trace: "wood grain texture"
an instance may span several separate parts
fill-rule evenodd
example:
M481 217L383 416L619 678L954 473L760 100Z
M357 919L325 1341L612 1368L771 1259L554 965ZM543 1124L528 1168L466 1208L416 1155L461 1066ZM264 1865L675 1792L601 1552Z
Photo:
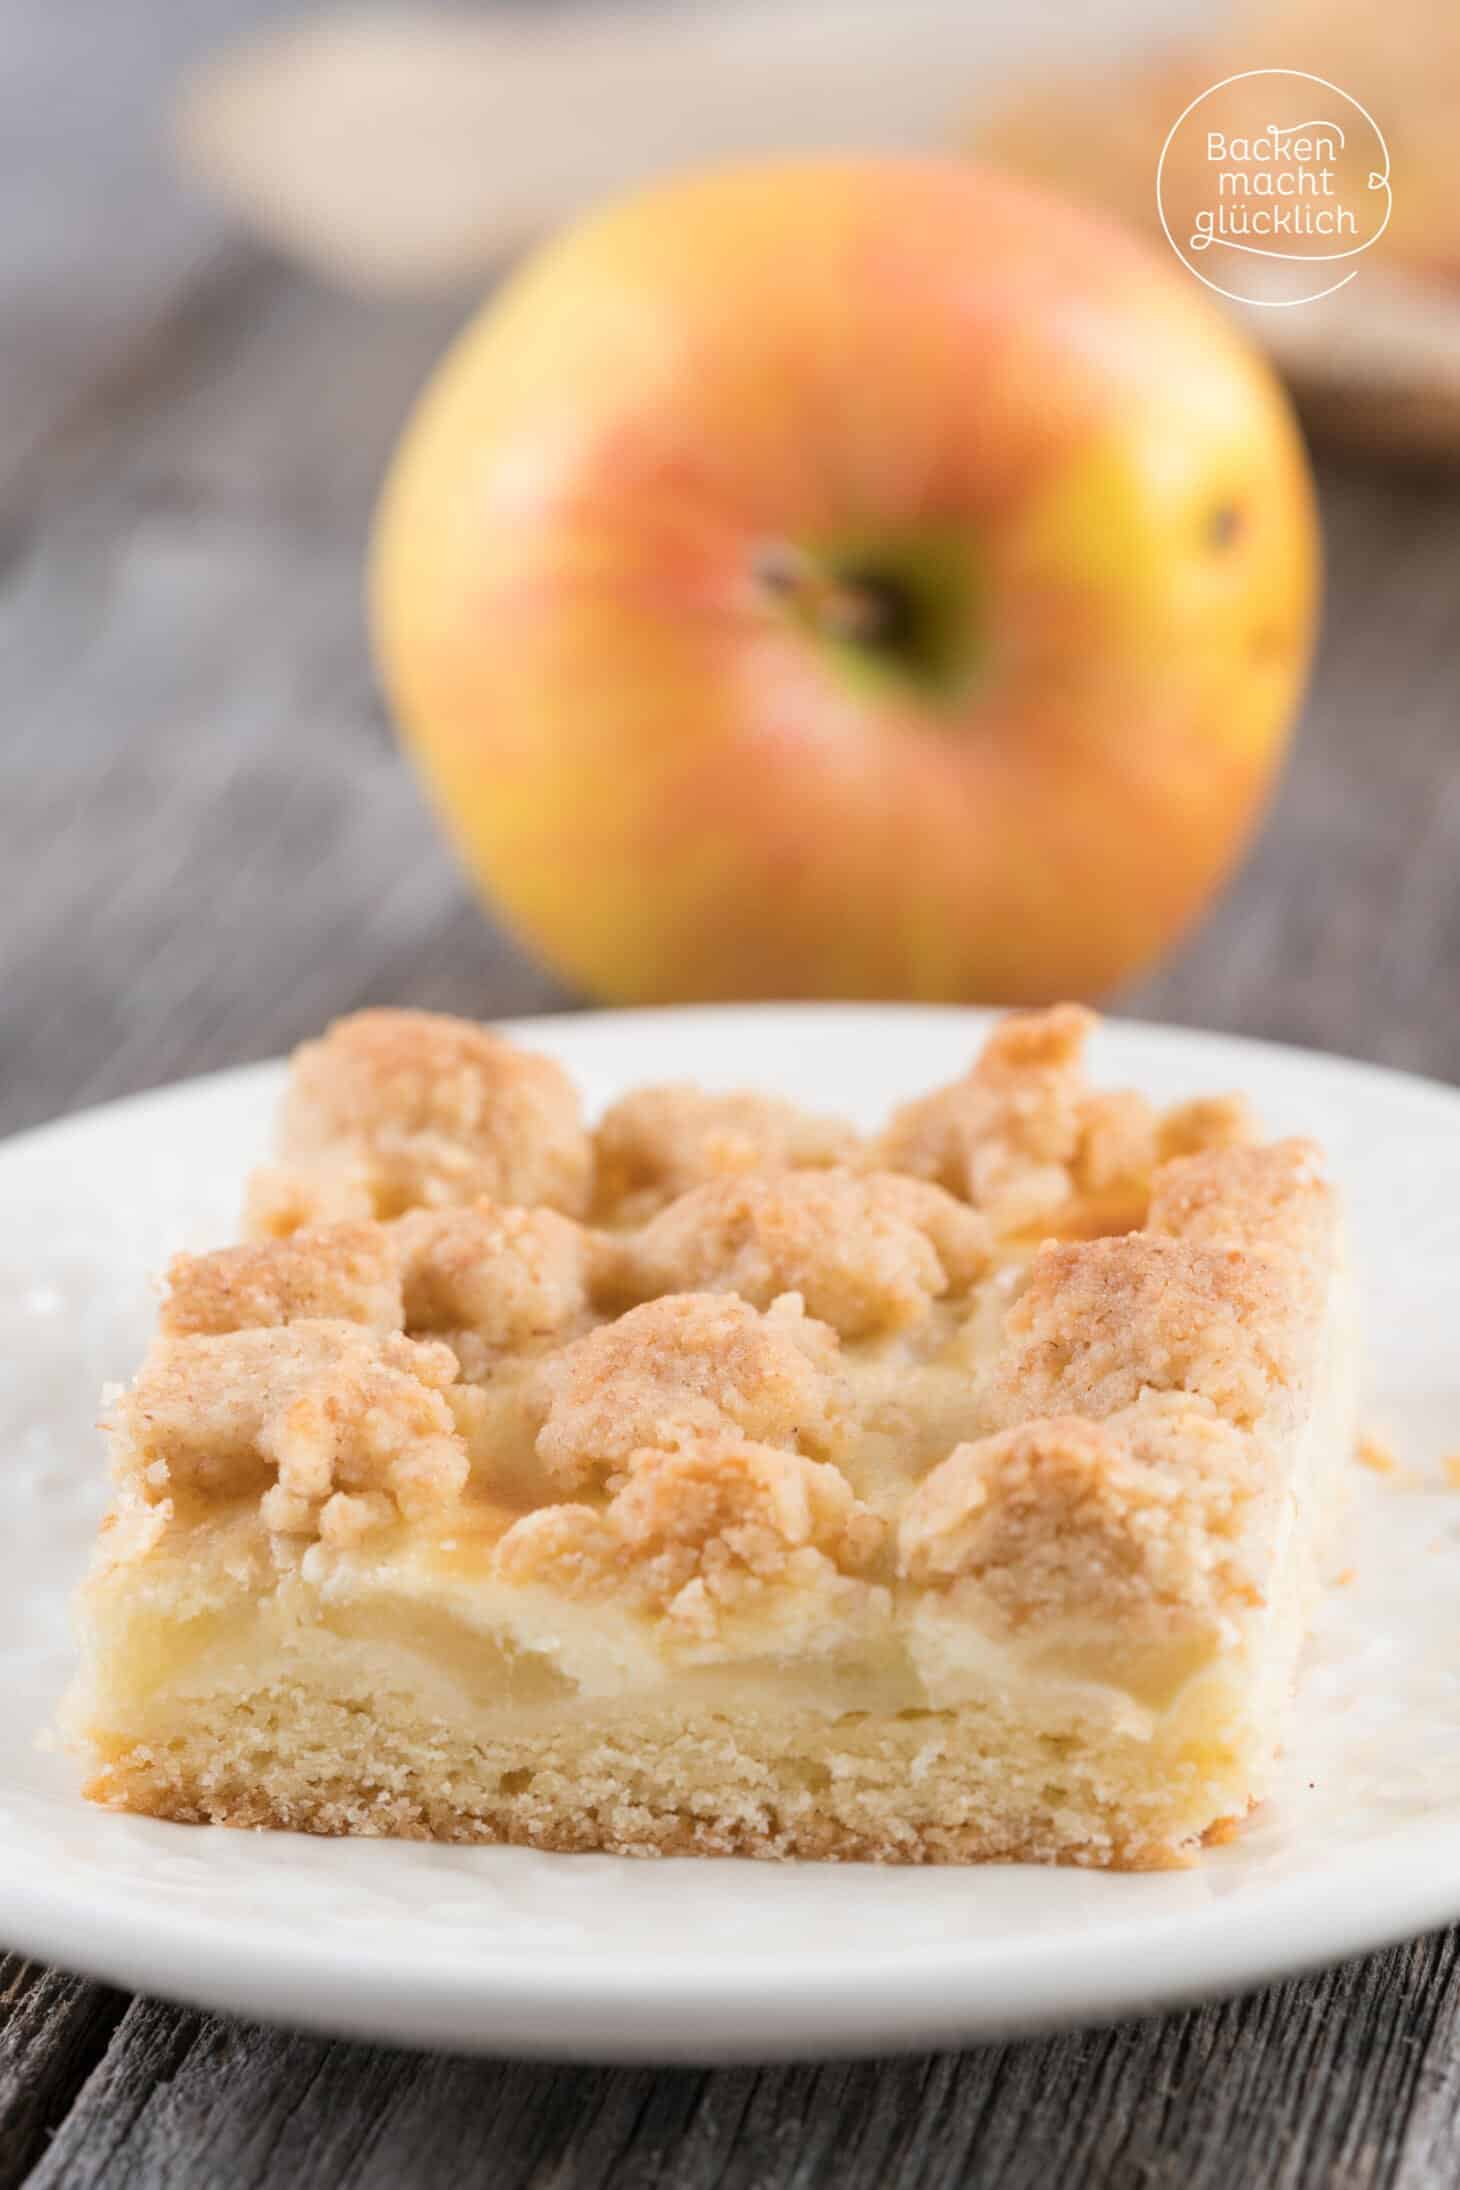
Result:
M1256 1996L1143 2023L952 2056L721 2071L557 2068L414 2055L265 2031L140 2000L131 2004L29 2181L48 2190L109 2190L120 2183L247 2190L284 2182L301 2190L394 2190L395 2185L490 2181L494 2190L774 2190L826 2185L846 2190L991 2183L1009 2190L1092 2183L1132 2190L1409 2190L1453 2181L1456 1943L1449 1939L1414 1945Z
M37 0L0 0L0 38L15 64L0 79L0 971L0 1127L12 1128L113 1094L282 1049L333 1012L373 999L500 1014L570 1003L469 903L391 741L367 668L358 595L360 543L379 469L408 399L469 300L387 309L316 291L173 192L146 136L169 67L259 7L251 0L58 11ZM0 2186L381 2186L485 2181L502 2190L882 2190L883 2185L1100 2185L1136 2190L1439 2190L1460 2180L1460 1946L1452 1933L1232 2003L1076 2036L929 2059L704 2073L558 2069L424 2057L282 2034L137 1999L11 1960L0 1967ZM1460 498L1452 486L1328 468L1322 482L1332 588L1322 659L1297 754L1262 841L1215 915L1159 975L1121 1001L1142 1014L1279 1036L1460 1078L1460 616ZM75 95L48 135L39 117L70 86Z
M0 2183L7 2185L25 2180L33 2165L45 2156L53 2132L64 2119L77 2092L101 2058L128 2005L124 1996L110 1989L39 1967L14 1956L0 1954Z

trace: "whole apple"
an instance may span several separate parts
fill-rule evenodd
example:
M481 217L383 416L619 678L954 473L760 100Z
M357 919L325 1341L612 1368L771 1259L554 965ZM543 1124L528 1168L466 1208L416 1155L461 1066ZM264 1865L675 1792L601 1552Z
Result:
M424 395L387 480L374 546L373 621L386 686L433 795L474 876L519 932L568 980L613 1001L817 995L1027 1001L1102 990L1170 945L1236 859L1272 781L1311 655L1317 576L1316 526L1303 447L1273 376L1175 262L1044 194L962 164L872 159L767 165L680 180L598 213L535 256L458 342Z

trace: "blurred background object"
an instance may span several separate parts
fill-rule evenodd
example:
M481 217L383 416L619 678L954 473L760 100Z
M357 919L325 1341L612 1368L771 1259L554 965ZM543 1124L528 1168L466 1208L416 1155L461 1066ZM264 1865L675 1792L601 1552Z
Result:
M369 998L499 1014L575 1001L482 918L452 866L401 760L370 669L360 597L365 528L392 443L449 339L477 306L490 272L409 290L326 281L180 175L169 147L170 116L258 40L317 40L315 12L259 0L123 0L95 15L10 0L0 93L0 639L5 698L0 803L7 918L0 932L0 1101L9 1126L187 1071L284 1048L329 1014ZM1328 457L1320 473L1328 560L1327 628L1294 765L1254 856L1215 912L1162 973L1116 1003L1460 1072L1460 1023L1437 1004L1460 957L1460 782L1455 761L1460 505L1443 479ZM983 0L960 14L962 45L926 52L928 12L863 7L871 74L898 51L956 130L1051 58L1140 56L1200 32L1207 7L1035 5L1018 15ZM588 41L603 96L567 100L543 131L579 149L613 120L603 1L546 15L483 10L449 19L477 39ZM860 32L813 6L779 9L788 52L844 54ZM708 1L663 15L676 40L720 36ZM1383 269L1366 261L1354 294L1369 296Z
M372 554L373 639L387 696L469 874L546 963L598 1001L621 1004L795 997L1035 1004L1102 994L1158 962L1205 911L1264 815L1310 673L1319 562L1309 466L1287 400L1265 364L1171 257L1017 179L949 158L824 155L745 162L644 186L553 235L454 345L414 412L383 493Z
M1163 143L1188 104L1227 79L1221 119L1254 135L1326 103L1306 78L1324 78L1366 109L1379 127L1391 167L1388 222L1349 289L1294 310L1233 307L1289 377L1316 432L1383 451L1460 458L1460 45L1460 10L1444 0L1233 0L1213 7L1198 32L1104 64L1028 70L994 98L969 128L967 141L983 155L1160 234L1153 169ZM1183 132L1163 178L1168 219L1202 190L1200 133ZM1339 155L1338 194L1362 212L1373 155L1367 132L1356 132ZM1275 115L1275 71L1304 71L1289 87L1291 107Z
M1209 87L1241 73L1293 67L1330 79L1379 117L1393 160L1393 214L1362 285L1298 312L1238 309L1250 333L1270 350L1324 433L1394 450L1460 455L1460 172L1460 14L1449 0L1215 0L1203 9L1143 0L1009 12L939 0L839 9L833 36L824 13L748 0L671 11L634 0L603 0L588 13L519 9L483 19L423 8L348 6L272 30L204 64L182 90L174 127L183 163L260 230L332 280L414 290L487 270L500 253L604 195L685 165L783 151L965 148L1158 233L1154 179L1162 144L1183 109ZM1271 121L1273 83L1254 78L1226 104L1256 132ZM1178 159L1168 177L1168 201L1188 198L1200 178ZM1368 173L1356 150L1340 185L1356 200Z
M1365 105L1381 126L1392 165L1393 209L1378 253L1384 263L1417 278L1460 282L1460 144L1454 125L1460 105L1460 11L1444 0L1217 0L1195 34L1090 70L1068 66L1027 76L1023 88L997 100L979 140L995 156L1042 173L1145 226L1155 226L1150 156L1186 103L1223 78L1249 77L1244 119L1255 133L1271 120L1272 85L1262 72L1291 69L1325 80ZM1369 161L1351 162L1339 178L1352 196L1363 192Z

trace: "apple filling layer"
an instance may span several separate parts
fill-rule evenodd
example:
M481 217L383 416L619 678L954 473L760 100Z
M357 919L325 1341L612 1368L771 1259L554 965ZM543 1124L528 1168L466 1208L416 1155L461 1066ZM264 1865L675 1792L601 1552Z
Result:
M1241 1107L1223 1098L1159 1115L1137 1096L1090 1091L1079 1060L1087 1016L1068 1008L1004 1021L966 1078L905 1108L873 1139L762 1096L659 1087L623 1099L590 1134L557 1068L463 1024L385 1013L346 1022L296 1060L275 1164L250 1189L247 1243L175 1263L154 1349L108 1417L118 1492L80 1608L86 1661L67 1712L100 1802L179 1819L606 1849L943 1860L1018 1857L1128 1866L1177 1862L1260 1798L1282 1730L1325 1526L1337 1507L1353 1425L1335 1202L1308 1143L1255 1144Z

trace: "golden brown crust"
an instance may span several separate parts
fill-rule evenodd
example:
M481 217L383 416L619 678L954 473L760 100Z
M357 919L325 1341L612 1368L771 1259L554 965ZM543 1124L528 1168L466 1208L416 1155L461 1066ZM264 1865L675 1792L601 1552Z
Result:
M454 1506L469 1476L469 1459L443 1391L456 1374L456 1362L447 1350L398 1339L387 1340L373 1359L342 1360L267 1418L257 1439L261 1455L275 1464L277 1478L260 1503L264 1524L275 1532L349 1542L379 1522L435 1517Z
M128 1495L154 1505L180 1496L224 1502L257 1497L266 1527L287 1534L357 1532L364 1519L400 1515L415 1517L454 1501L468 1477L468 1459L445 1394L458 1369L450 1349L333 1320L211 1334L158 1338L134 1386L120 1398L108 1422L116 1477ZM329 1509L336 1492L375 1497L369 1507Z
M383 1332L404 1328L404 1310L398 1261L388 1232L371 1222L297 1231L285 1240L228 1248L200 1256L178 1255L168 1269L168 1293L160 1313L159 1330L171 1336L221 1334L250 1327L279 1326L306 1319L336 1319L365 1324Z
M1067 1167L1078 1139L1074 1110L1084 1085L1081 1057L1093 1016L1079 1007L1065 1006L1049 1012L1013 1015L998 1026L964 1078L898 1108L878 1141L875 1158L889 1169L910 1171L987 1210L1004 1231L1059 1204L1069 1193Z
M1282 1413L1285 1402L1296 1400L1311 1348L1311 1317L1267 1257L1240 1249L1208 1250L1179 1240L1142 1233L1075 1244L1048 1244L1036 1252L1024 1290L1008 1314L1006 1339L989 1384L990 1409L1000 1427L1048 1415L1078 1413L1099 1421L1134 1403L1143 1390L1180 1392L1208 1401L1241 1428Z
M336 1159L321 1158L305 1167L271 1163L259 1166L250 1174L245 1193L243 1230L246 1240L263 1243L287 1239L301 1229L319 1230L357 1221L372 1221L377 1213L377 1198L369 1165L346 1154Z
M1149 1102L1133 1090L1087 1092L1078 1103L1076 1141L1069 1165L1071 1199L1086 1197L1124 1197L1124 1205L1138 1222L1143 1213L1144 1191L1155 1158L1157 1125Z
M1211 1150L1243 1146L1258 1139L1258 1129L1250 1104L1240 1095L1230 1093L1194 1098L1167 1109L1160 1121L1158 1154L1162 1162Z
M449 1334L454 1342L466 1340L483 1363L505 1352L529 1352L578 1334L589 1319L589 1278L597 1256L593 1235L556 1211L498 1205L483 1199L468 1207L411 1211L390 1223L360 1222L297 1230L284 1237L174 1260L158 1327L171 1336L211 1334L322 1319L358 1322L381 1331L408 1329L414 1334Z
M984 1212L998 1235L1085 1230L1099 1202L1099 1229L1119 1230L1141 1222L1146 1181L1156 1157L1157 1117L1142 1097L1128 1092L1094 1094L1086 1081L1082 1053L1095 1018L1081 1006L1063 1005L1041 1012L1015 1014L998 1023L966 1077L898 1109L877 1145L876 1159L887 1167L932 1180Z
M799 1293L809 1314L833 1326L845 1339L858 1339L918 1320L935 1298L965 1293L990 1262L987 1228L976 1213L925 1181L892 1174L859 1175L830 1171L730 1177L689 1190L636 1232L617 1242L602 1283L621 1306L680 1291L727 1291L762 1309L783 1293Z
M298 1217L395 1216L408 1209L468 1203L483 1195L507 1204L542 1205L580 1216L589 1198L593 1154L572 1083L555 1061L521 1048L476 1023L417 1012L375 1010L336 1022L320 1041L304 1044L295 1054L279 1127L279 1164L264 1172L250 1198L249 1227L265 1237L289 1231Z
M1158 1114L1144 1097L1130 1090L1094 1091L1086 1079L1083 1049L1096 1020L1083 1006L1061 1005L1045 1011L1013 1014L999 1022L964 1078L898 1109L876 1145L877 1162L933 1180L985 1212L996 1233L1005 1238L1095 1237L1143 1227L1152 1174L1158 1164L1175 1156L1241 1144L1254 1136L1247 1104L1235 1096L1203 1097Z
M796 1454L730 1437L710 1437L679 1449L630 1453L616 1491L604 1508L572 1503L541 1508L513 1524L496 1549L496 1572L510 1581L544 1583L570 1597L614 1597L653 1611L699 1646L715 1641L721 1615L742 1612L769 1588L779 1586L827 1592L839 1577L861 1573L882 1543L885 1527L854 1495L838 1469Z
M402 1271L406 1322L412 1332L468 1333L486 1355L532 1352L580 1332L589 1311L588 1287L592 1248L590 1235L570 1219L544 1207L530 1210L480 1201L468 1208L409 1212L389 1228Z
M937 1586L972 1580L1014 1629L1035 1621L1088 1620L1131 1635L1207 1623L1256 1599L1256 1587L1243 1547L1252 1504L1264 1494L1266 1472L1254 1442L1197 1400L1178 1394L1150 1395L1102 1422L1075 1415L1027 1422L975 1443L962 1444L919 1485L902 1513L898 1532L899 1570L914 1583Z
M824 1451L830 1441L837 1340L828 1327L806 1318L795 1300L779 1302L765 1315L730 1295L678 1294L636 1308L544 1360L535 1377L535 1399L546 1415L536 1448L554 1481L569 1489L604 1480L644 1446L666 1449L726 1433L791 1450Z
M502 1787L527 1787L474 1800L452 1792L449 1772L436 1787L386 1791L352 1774L274 1796L243 1757L235 1766L190 1773L149 1748L110 1759L83 1789L93 1803L186 1824L213 1824L244 1830L286 1830L328 1837L390 1837L450 1843L525 1846L556 1854L605 1853L634 1858L706 1857L911 1865L1056 1863L1138 1872L1188 1868L1196 1859L1190 1843L1122 1829L1119 1818L1102 1819L1082 1838L1046 1818L1026 1817L1018 1824L968 1813L967 1795L951 1772L946 1816L936 1821L889 1816L885 1798L866 1824L847 1821L848 1803L808 1797L805 1784L816 1759L766 1760L748 1743L737 1774L754 1792L737 1800L646 1801L644 1781L652 1781L653 1757L592 1775L595 1801L577 1806L535 1794L541 1759L531 1750L503 1746L494 1761ZM917 1754L872 1761L877 1792L905 1777ZM1208 1828L1202 1838L1219 1842L1239 1821L1224 1817ZM727 1722L718 1731L721 1754L734 1735Z
M1166 1163L1155 1174L1149 1217L1150 1231L1209 1249L1239 1248L1281 1262L1293 1280L1315 1281L1331 1264L1337 1223L1336 1195L1323 1173L1321 1151L1309 1140L1290 1139L1266 1145L1218 1147Z
M791 1102L751 1090L711 1092L690 1083L670 1083L637 1089L610 1106L596 1131L597 1209L604 1222L637 1223L690 1189L724 1177L756 1172L830 1168L857 1162L862 1139L844 1120L810 1113Z
M989 1033L973 1072L984 1085L1017 1088L1041 1084L1051 1075L1058 1080L1073 1072L1083 1073L1083 1055L1086 1043L1098 1024L1095 1013L1081 1004L1060 1003L1040 1010L1007 1012Z

